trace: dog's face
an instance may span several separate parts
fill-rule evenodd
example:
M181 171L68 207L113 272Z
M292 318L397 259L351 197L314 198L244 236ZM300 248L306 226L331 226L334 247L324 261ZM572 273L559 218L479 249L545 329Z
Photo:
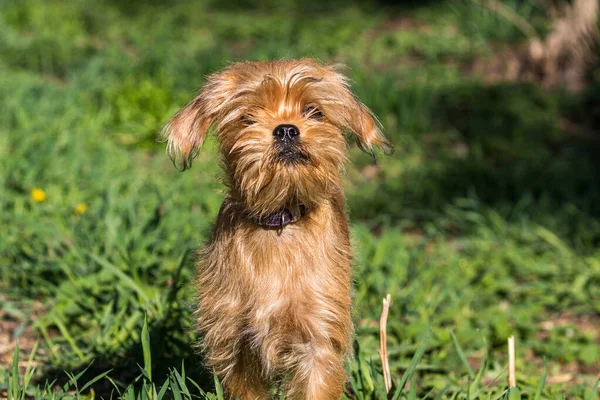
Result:
M311 60L284 60L271 62L250 62L233 64L220 72L209 76L205 85L196 98L174 116L163 131L168 141L168 152L176 164L184 169L190 166L193 158L201 146L210 127L214 125L223 157L229 185L233 195L240 199L250 214L259 217L270 214L284 207L296 209L302 205L309 208L330 197L333 190L339 189L339 172L343 165L347 146L344 136L346 132L354 135L358 144L363 150L372 152L375 146L391 151L391 146L383 135L370 111L353 96L346 78L332 67L323 65Z

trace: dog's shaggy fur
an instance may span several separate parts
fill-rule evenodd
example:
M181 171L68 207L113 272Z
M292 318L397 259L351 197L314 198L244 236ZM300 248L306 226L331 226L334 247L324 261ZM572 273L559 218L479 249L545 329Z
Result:
M352 331L351 310L351 250L340 174L347 148L343 133L352 133L361 149L371 152L376 147L392 150L369 110L355 98L345 77L334 67L303 59L268 62L236 63L209 77L197 97L174 116L164 130L170 155L180 167L187 168L213 125L220 144L228 191L218 216L211 242L201 253L198 265L198 328L203 337L202 344L208 366L216 371L229 395L245 399L268 398L271 385L278 385L288 399L337 399L341 397L345 380L344 360L350 352ZM295 128L284 133L282 126Z

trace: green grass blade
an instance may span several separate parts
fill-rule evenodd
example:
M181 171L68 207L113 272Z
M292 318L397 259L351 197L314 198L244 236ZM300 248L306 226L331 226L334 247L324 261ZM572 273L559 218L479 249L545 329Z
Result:
M429 390L421 400L425 400L429 399L429 398L433 393L435 390L435 388L433 388Z
M480 382L483 375L487 368L489 357L489 353L486 346L486 356L473 381L469 386L469 392L473 388L478 388ZM469 399L474 400L480 398L481 393L482 393L487 389L481 388L473 394L468 397Z
M365 394L369 395L373 393L375 389L375 385L369 367L362 354L359 354L358 357L359 367L359 371L362 383L363 390Z
M110 382L117 392L118 393L118 397L121 398L123 396L120 390L118 384L109 376L104 377Z
M410 383L410 387L408 397L409 400L417 400L416 380L416 374L414 374L411 376Z
M449 388L450 386L449 384L445 386L436 397L434 400L441 400Z
M362 391L358 388L357 384L357 380L354 374L351 374L349 379L350 383L353 393L356 397L358 400L362 400L364 399L364 395Z
M59 392L59 397L61 397L68 392L72 385L75 389L77 392L77 387L78 381L87 371L91 365L91 362L90 365L76 375L73 374L66 371L65 370L65 374L69 377L69 381L66 382L61 389L60 394Z
M413 374L417 365L420 361L424 355L427 348L427 344L430 338L432 333L430 328L425 338L421 341L407 369L403 375L397 388L392 398L395 400L399 399L405 385L408 380Z
M172 391L173 400L182 400L180 389L179 389L177 384L173 375L171 375L170 378L170 384Z
M71 335L69 331L60 319L58 315L53 315L52 321L58 328L63 336L67 341L79 359L82 361L86 358L83 353L76 343L74 339Z
M140 380L139 379L145 378L146 381L150 381L150 377L148 376L147 371L141 366L142 365L136 364L138 368L139 369L141 374L136 380Z
M521 400L522 397L520 389L517 387L513 387L515 388L510 388L508 395L508 399L511 400Z
M161 388L156 397L156 400L162 400L170 386L170 380L171 379L167 378L161 387Z
M201 395L205 395L205 394L204 390L200 387L198 383L193 380L189 377L187 377L186 380L192 384L198 391Z
M28 360L25 372L23 379L22 394L24 400L25 394L33 377L35 371L35 367L33 365L33 359L37 351L39 343L37 340L31 350Z
M150 339L149 333L148 329L147 316L145 316L141 334L141 338L143 354L144 364L144 369L150 382L152 382L152 365Z
M149 393L149 390L147 386L147 382L148 381L144 380L142 386L142 388L138 397L141 396L141 400L150 400L148 393Z
M544 362L544 370L540 379L534 398L534 400L541 400L542 398L542 393L546 382L547 372L547 364L545 360Z
M34 324L41 333L46 344L46 348L50 350L49 355L51 355L55 362L59 362L59 355L56 349L57 347L48 332L46 325L42 321L38 321L34 323Z
M220 400L224 400L224 396L223 389L221 385L218 377L214 371L213 372L213 376L216 394L218 399Z
M453 331L450 332L450 333L454 343L455 347L460 359L467 370L469 376L472 380L474 374L472 369L469 364L466 356L464 352Z
M143 289L128 275L123 272L122 270L105 259L88 252L91 258L93 259L100 265L107 270L111 272L119 278L120 278L124 285L128 287L137 293L144 302L148 302L149 300Z
M112 369L109 370L104 372L100 374L93 378L85 384L78 390L81 392L82 392L89 387L101 379L107 376L112 370Z
M491 399L494 400L499 400L500 398L505 397L507 398L509 393L509 389L506 389L502 391L495 397Z
M186 264L190 250L189 248L186 248L178 261L173 278L173 284L170 289L167 295L167 306L171 305L176 296L178 291L182 288L181 275L182 271Z
M187 399L191 399L191 395L187 386L185 383L185 379L181 376L177 370L173 369L172 373L175 377L179 387Z
M130 387L129 390L126 391L126 395L125 399L128 400L135 400L135 395L133 387Z
M20 353L18 340L17 340L14 351L13 356L12 371L10 383L8 391L8 400L16 400L20 398L19 393L20 395L19 384L19 370L18 372L19 353Z
M590 400L597 400L598 398L598 389L600 385L600 377L595 383L595 384L592 389L589 399Z

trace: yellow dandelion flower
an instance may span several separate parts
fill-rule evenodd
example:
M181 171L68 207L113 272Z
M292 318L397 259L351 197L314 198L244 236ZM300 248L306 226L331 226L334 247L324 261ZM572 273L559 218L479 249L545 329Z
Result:
M39 188L33 188L31 192L31 196L35 202L39 202L37 203L43 202L46 200L47 196L45 191Z
M76 205L74 210L75 212L76 213L80 215L81 215L87 212L88 206L84 203L80 203Z

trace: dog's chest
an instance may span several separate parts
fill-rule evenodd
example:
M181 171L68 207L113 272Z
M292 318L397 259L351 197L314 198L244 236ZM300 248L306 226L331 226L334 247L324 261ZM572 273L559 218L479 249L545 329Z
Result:
M292 343L300 344L320 335L325 337L327 342L345 343L351 324L350 316L351 256L347 226L343 212L336 214L331 207L285 227L279 231L248 225L227 226L228 216L222 214L217 226L224 230L217 230L215 238L205 251L199 265L200 309L204 321L228 318L229 324L244 333L244 337L251 346L260 350L268 364L276 365Z
M328 205L312 212L302 219L279 230L262 228L252 224L243 224L233 227L228 224L232 216L224 212L219 216L216 238L206 250L200 263L199 283L205 296L210 297L210 293L221 293L221 301L234 306L243 314L263 313L273 316L276 310L284 311L290 307L301 310L324 299L349 298L351 275L351 253L346 219L340 207Z
M341 272L349 267L349 259L350 253L347 243L348 237L341 237L333 232L330 226L323 226L318 229L294 225L290 225L280 231L270 230L257 230L251 239L245 238L249 248L245 249L248 257L248 271L250 275L259 277L272 281L272 286L289 284L295 286L314 280L323 274L327 275L334 271Z
M346 311L350 304L351 264L348 238L331 230L333 227L324 226L315 231L299 226L289 226L281 232L265 231L256 234L250 241L247 236L244 240L252 247L244 249L246 258L243 266L246 270L240 283L246 293L245 312L244 319L250 336L260 341L268 337L273 337L273 332L288 332L285 337L298 335L301 330L309 335L318 330L323 322Z

